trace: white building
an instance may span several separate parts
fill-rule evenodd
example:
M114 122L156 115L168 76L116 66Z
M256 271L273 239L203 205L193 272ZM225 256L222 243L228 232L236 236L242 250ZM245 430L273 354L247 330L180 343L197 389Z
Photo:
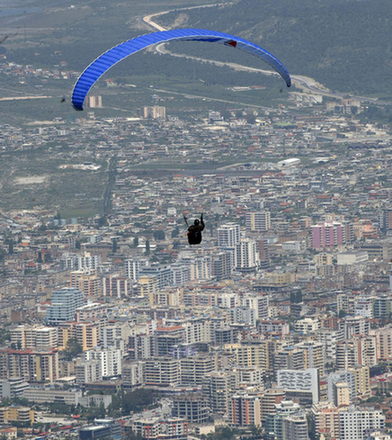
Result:
M223 225L217 229L218 237L218 247L233 247L240 242L240 225L233 223L228 223Z
M355 314L358 315L362 316L369 319L373 318L373 306L374 298L370 297L361 297L355 299Z
M235 308L230 309L230 319L232 324L246 324L255 327L256 325L256 320L255 311L252 309L245 307L233 307Z
M254 295L248 294L242 298L242 306L247 307L254 310L256 314L256 320L267 320L268 318L269 297L265 294L260 295Z
M78 359L75 366L75 370L76 382L79 384L83 384L97 382L102 380L101 366L101 362L98 360L91 360L85 361Z
M381 410L377 410L370 408L363 408L350 407L346 408L339 409L339 430L340 440L365 440L368 432L379 431L385 429L385 416Z
M172 285L175 286L181 286L189 282L191 278L191 270L190 266L185 264L182 264L179 262L171 264L172 278Z
M311 391L312 393L313 403L318 403L319 399L319 373L318 369L314 368L309 368L305 370L278 370L277 374L278 384L278 388L286 390L294 390Z
M282 250L285 251L298 253L302 252L306 250L306 242L305 240L297 241L299 240L295 241L289 241L282 243Z
M103 349L97 348L93 350L85 351L84 356L86 361L91 360L99 360L101 365L101 372L103 378L107 377L120 376L122 372L122 354L120 349L110 348Z
M346 370L339 370L329 374L327 378L327 385L328 399L330 402L334 402L334 384L339 383L344 383L348 384L349 389L350 403L354 400L356 396L356 387L355 376L353 372Z
M125 261L126 275L126 277L132 279L132 281L137 282L139 279L139 270L143 268L149 266L149 259L135 258L133 259L129 259Z
M368 255L367 251L362 251L359 250L355 251L348 251L340 253L337 256L337 264L340 265L349 265L362 264L367 262L369 258L368 259Z
M339 322L339 329L343 330L344 339L348 340L351 339L354 334L359 335L368 335L370 327L369 321L365 317L361 316L346 316L343 322Z
M144 383L144 377L143 373L144 369L144 363L140 361L134 362L127 362L122 365L122 380L124 388L132 388L142 386Z
M238 270L245 271L252 271L256 269L258 262L258 258L256 241L249 238L242 238L236 246L235 251L235 265Z
M324 352L326 361L336 361L336 343L343 341L343 334L342 330L331 330L323 328L317 331L317 337L318 341L322 343L324 348Z
M306 318L299 320L294 324L294 328L296 332L300 332L304 334L317 331L320 327L320 323L318 319L309 318Z

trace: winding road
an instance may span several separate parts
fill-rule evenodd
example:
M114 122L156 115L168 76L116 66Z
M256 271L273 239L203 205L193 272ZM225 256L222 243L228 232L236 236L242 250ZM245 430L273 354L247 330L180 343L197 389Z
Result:
M180 57L201 62L209 63L219 66L227 66L239 71L258 72L267 75L279 75L277 72L273 71L249 67L235 63L217 61L188 55L175 53L171 52L164 47L166 43L162 43L155 46L155 50L159 53L169 55L175 57ZM328 89L314 79L303 75L291 75L293 85L306 91L325 96L340 99L348 96L349 94L333 92ZM143 21L157 31L163 31L168 30L154 21L156 17L170 13L170 12L212 7L220 5L226 5L234 3L232 2L228 3L217 3L197 6L178 8L148 15L143 17ZM360 96L349 95L351 99L356 99L362 102L372 102L377 101L377 99Z

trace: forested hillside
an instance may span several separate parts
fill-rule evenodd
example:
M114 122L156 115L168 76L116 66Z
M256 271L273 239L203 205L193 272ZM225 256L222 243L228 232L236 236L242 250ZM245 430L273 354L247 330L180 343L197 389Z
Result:
M288 68L292 74L301 74L313 77L332 89L347 92L373 94L384 97L392 95L392 52L391 48L392 36L392 5L390 0L366 0L360 1L346 0L241 0L237 4L174 12L160 17L160 22L167 27L187 27L212 29L232 33L252 40L276 55ZM200 44L197 50L183 44L170 49L185 51L217 57L221 56L216 49ZM234 52L229 56L247 63L247 57ZM228 54L223 52L223 58Z

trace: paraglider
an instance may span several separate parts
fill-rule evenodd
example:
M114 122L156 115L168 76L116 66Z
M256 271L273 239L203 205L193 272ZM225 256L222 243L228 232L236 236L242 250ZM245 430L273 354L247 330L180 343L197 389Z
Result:
M187 219L184 214L184 219L188 229L187 235L189 244L192 245L200 244L202 240L202 236L201 232L205 229L204 228L203 214L201 214L200 219L200 221L197 219L194 220L194 224L189 226Z
M90 89L99 78L108 70L120 61L129 56L152 45L159 43L173 41L197 41L223 44L232 47L245 51L262 59L273 68L285 80L287 87L291 87L291 78L285 66L274 56L259 46L245 39L225 33L214 31L199 29L176 29L167 31L157 32L140 36L117 45L101 55L86 68L77 81L74 87L72 97L72 103L75 110L83 111L83 103L86 96Z

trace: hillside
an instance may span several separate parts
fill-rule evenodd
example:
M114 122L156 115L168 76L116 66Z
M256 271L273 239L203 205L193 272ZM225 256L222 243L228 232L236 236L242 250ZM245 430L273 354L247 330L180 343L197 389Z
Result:
M160 23L168 27L187 27L212 29L232 33L250 39L276 55L288 68L291 73L311 76L332 89L347 93L372 94L383 97L392 95L391 69L392 59L391 43L392 39L392 9L390 0L318 0L241 0L236 4L219 7L174 12L158 18ZM219 57L216 50L200 45L198 55ZM234 54L230 56L247 63L243 55ZM182 45L181 50L189 51L189 47ZM192 54L196 51L192 46Z

